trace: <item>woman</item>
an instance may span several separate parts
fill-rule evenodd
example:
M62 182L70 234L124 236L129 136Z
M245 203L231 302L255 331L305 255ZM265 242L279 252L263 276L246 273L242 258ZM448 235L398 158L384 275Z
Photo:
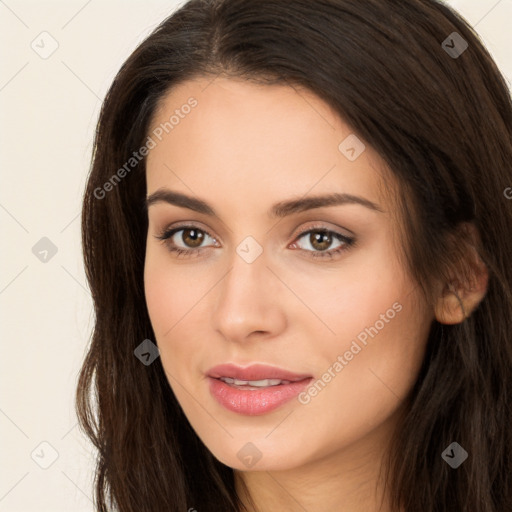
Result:
M432 0L354 2L350 0L191 0L163 22L134 52L120 70L105 100L98 124L93 161L83 205L83 241L86 269L94 300L96 319L92 342L80 376L76 402L81 425L99 451L95 498L100 511L313 511L502 512L512 506L512 350L511 339L512 297L512 204L507 198L512 182L512 104L504 78L471 28L451 8Z

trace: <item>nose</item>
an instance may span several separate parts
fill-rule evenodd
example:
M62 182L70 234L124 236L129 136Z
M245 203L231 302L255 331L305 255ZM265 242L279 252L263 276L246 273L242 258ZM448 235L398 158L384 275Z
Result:
M213 314L214 327L224 338L233 342L242 343L255 339L272 338L283 332L287 325L283 296L283 285L276 276L275 271L271 271L264 253L250 263L243 259L238 253L234 253L229 271L218 285L217 298Z

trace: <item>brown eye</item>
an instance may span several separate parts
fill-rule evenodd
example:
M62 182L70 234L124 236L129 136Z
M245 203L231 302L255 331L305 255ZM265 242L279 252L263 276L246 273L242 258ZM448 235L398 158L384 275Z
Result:
M301 234L298 238L298 240L304 240L300 243L305 245L304 249L313 252L325 252L333 248L332 246L334 242L338 242L338 246L343 246L343 242L348 242L348 239L336 233L323 229L313 229Z
M319 258L326 258L331 259L354 246L356 242L355 239L324 228L314 228L300 234L297 238L293 245L308 254L308 256Z
M185 229L182 229L183 234L181 236L182 241L184 242L187 247L195 248L201 245L205 237L203 232L195 228L189 228Z
M310 233L309 242L313 248L319 251L324 251L328 249L332 243L333 237L327 232L322 232L319 231Z
M164 231L160 236L155 236L167 246L168 250L180 257L196 256L204 250L208 249L212 245L203 245L207 238L210 238L214 245L217 243L216 239L207 232L192 225L190 226L183 226Z

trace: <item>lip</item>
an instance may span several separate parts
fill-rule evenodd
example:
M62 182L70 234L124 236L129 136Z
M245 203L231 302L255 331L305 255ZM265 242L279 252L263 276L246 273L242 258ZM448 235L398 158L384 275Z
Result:
M314 377L310 375L298 374L279 368L265 365L257 364L244 368L230 364L216 366L209 370L208 377L210 393L217 402L229 411L244 415L252 416L265 414L275 410L291 400L306 388ZM228 377L247 381L252 380L275 379L290 381L289 383L257 389L246 389L234 387L222 381L219 377Z
M261 364L254 364L247 367L242 367L232 364L221 364L210 369L207 373L208 376L217 379L221 377L226 377L249 381L250 380L275 379L285 380L294 382L303 380L313 376L306 374L297 374L277 367Z

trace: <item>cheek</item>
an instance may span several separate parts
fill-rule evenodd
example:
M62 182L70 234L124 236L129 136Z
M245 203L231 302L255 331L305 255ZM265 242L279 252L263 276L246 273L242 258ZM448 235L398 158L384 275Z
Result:
M198 276L183 266L171 261L171 257L166 251L159 248L147 248L144 272L144 282L146 302L154 332L157 339L162 340L170 335L175 326L182 320L186 321L185 317L200 300L207 286L204 279L200 280Z
M387 310L396 302L384 295L374 297L370 309L366 309L366 320L361 323L351 321L350 315L346 315L334 325L339 332L346 333L336 337L335 342L323 347L323 363L318 365L317 379L302 397L301 405L295 415L295 422L302 425L305 431L315 432L319 453L340 449L378 430L393 417L404 402L416 380L424 355L425 344L428 333L428 322L424 322L416 307L410 301L406 293L398 297L402 309L386 322L378 318L381 312L385 315Z
M419 312L413 311L407 304L411 301L414 285L396 262L396 256L387 242L387 236L382 233L372 238L372 243L352 253L345 259L340 261L337 267L313 270L311 265L300 268L297 264L281 270L283 281L290 284L295 296L290 296L288 302L281 302L291 325L304 333L303 338L315 341L314 351L321 359L334 361L338 355L350 349L352 341L358 339L363 349L375 339L382 339L389 334L390 344L397 343L406 333L401 331L404 318L416 322Z
M382 421L405 399L415 382L424 357L426 342L431 322L431 318L412 294L405 288L402 292L373 294L372 300L368 300L363 314L345 315L334 324L339 334L334 342L327 347L329 354L325 370L316 386L319 391L310 401L315 409L327 411L331 409L334 423L358 425L377 425ZM332 404L339 404L338 408L331 408Z
M426 309L415 283L394 263L396 259L389 250L375 251L365 259L364 264L359 260L347 273L346 282L339 281L336 286L324 282L327 292L323 297L319 294L314 295L316 309L322 312L322 319L335 334L324 336L321 342L314 346L319 380L311 396L304 396L304 403L309 402L307 407L332 416L333 424L378 424L404 400L416 380L424 355L427 337L433 317ZM340 404L334 409L331 404Z
M180 382L193 380L189 369L195 368L194 361L204 348L204 336L197 335L200 329L204 329L204 324L199 322L207 303L206 296L214 281L204 273L201 275L190 266L181 265L169 261L169 255L164 251L147 249L144 273L144 282L146 302L151 323L156 338L155 342L159 348L162 364L173 387L174 387L174 377Z
M178 300L175 293L171 293L168 283L168 272L160 257L152 251L148 250L146 254L146 259L144 273L144 282L146 302L153 329L157 339L161 338L166 331L172 326Z

